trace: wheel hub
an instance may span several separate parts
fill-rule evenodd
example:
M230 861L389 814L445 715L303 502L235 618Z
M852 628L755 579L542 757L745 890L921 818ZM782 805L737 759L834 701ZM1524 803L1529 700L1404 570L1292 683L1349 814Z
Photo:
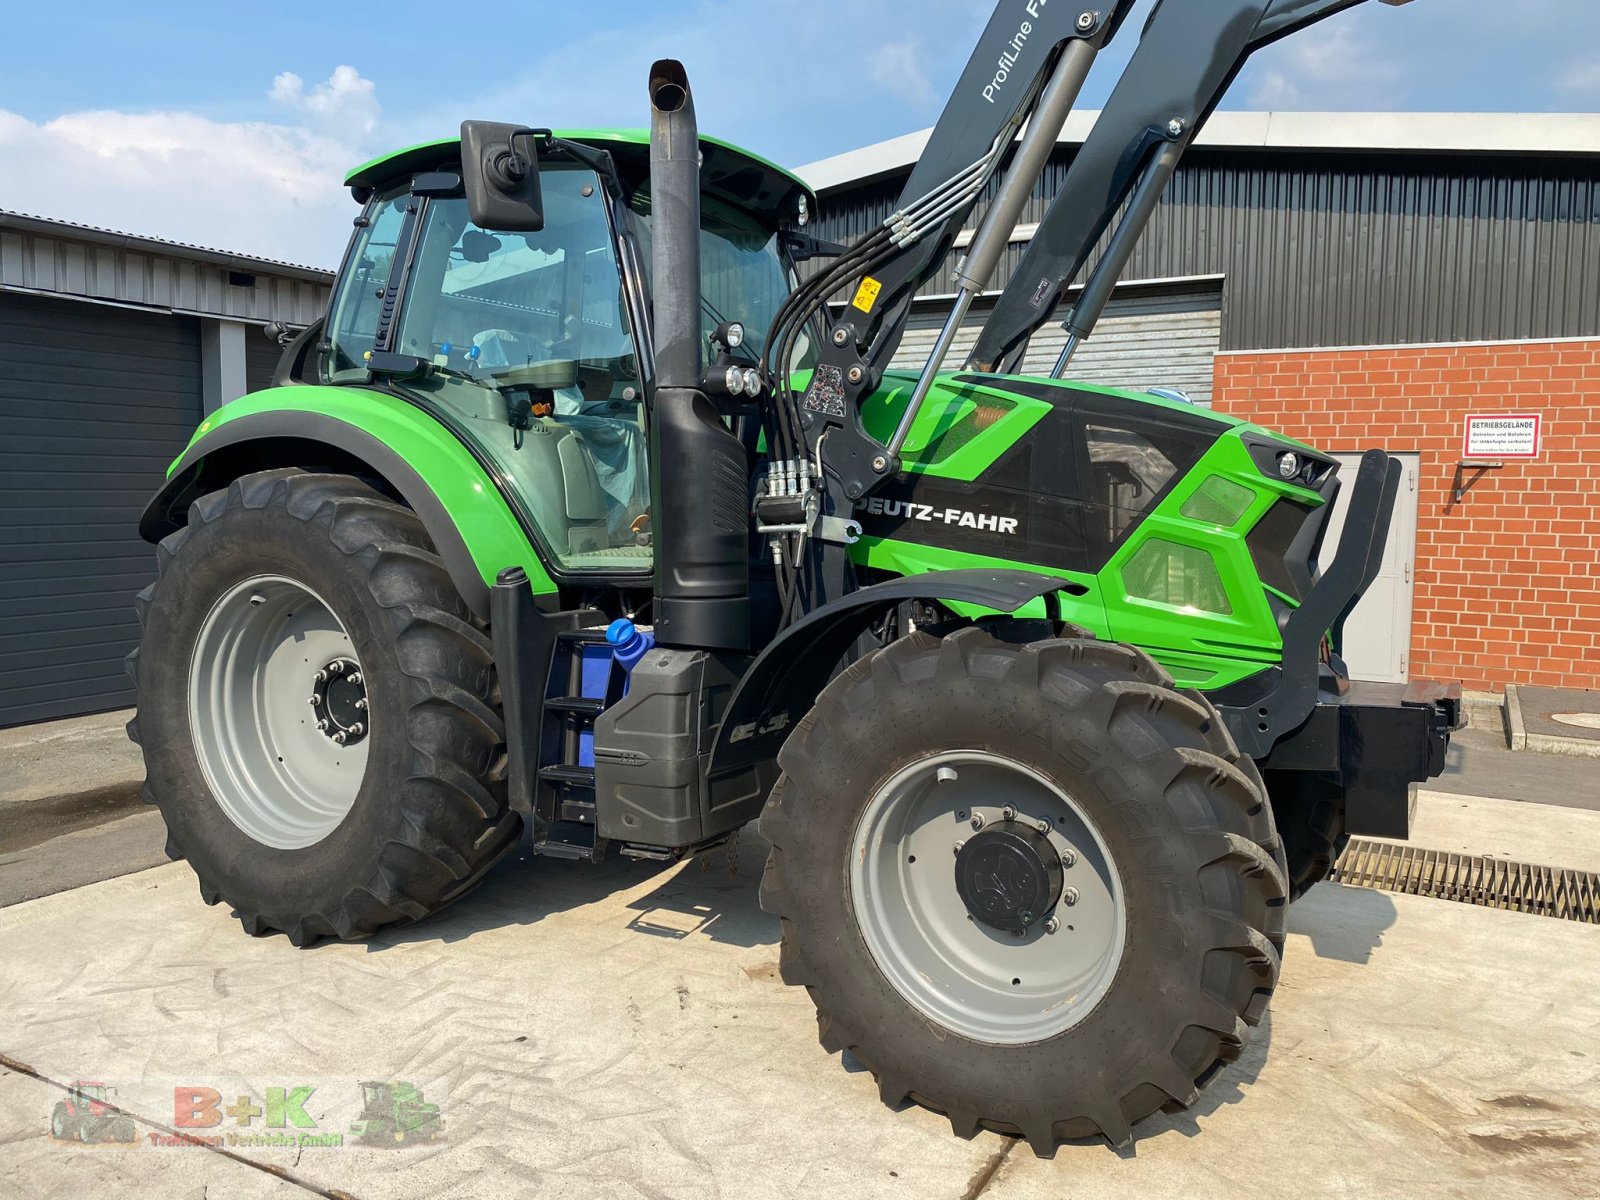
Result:
M1041 832L1015 821L1005 821L980 832L965 842L955 858L955 886L973 919L996 930L1020 935L1054 909L1062 894L1064 874L1061 857Z
M342 746L354 745L364 739L368 730L368 703L363 677L357 664L349 658L335 658L316 672L310 699L318 730L335 743Z

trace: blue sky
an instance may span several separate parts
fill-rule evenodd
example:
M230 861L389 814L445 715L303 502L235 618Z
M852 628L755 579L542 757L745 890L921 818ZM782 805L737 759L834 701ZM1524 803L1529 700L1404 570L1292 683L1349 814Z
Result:
M384 149L451 132L465 116L555 125L637 125L644 120L644 76L651 59L671 54L686 61L704 128L792 166L931 125L993 6L988 0L860 0L831 4L785 0L617 0L602 4L545 0L452 6L391 1L378 5L128 3L12 5L6 19L7 62L0 78L0 207L319 264L336 260L352 210L338 183L343 168ZM1597 111L1600 103L1600 3L1585 0L1418 0L1401 8L1368 3L1262 52L1235 84L1222 107L1240 109L1467 111ZM1098 107L1135 42L1146 1L1096 68L1080 103Z

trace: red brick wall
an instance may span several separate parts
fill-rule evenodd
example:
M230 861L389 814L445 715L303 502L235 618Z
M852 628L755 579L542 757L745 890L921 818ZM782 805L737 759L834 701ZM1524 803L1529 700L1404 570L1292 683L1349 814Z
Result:
M1215 408L1261 423L1331 452L1361 451L1372 446L1420 454L1416 576L1410 669L1412 677L1460 680L1466 687L1502 690L1506 682L1600 689L1600 340L1222 354L1215 359ZM1539 411L1544 416L1541 457L1482 473L1458 503L1452 500L1466 414Z

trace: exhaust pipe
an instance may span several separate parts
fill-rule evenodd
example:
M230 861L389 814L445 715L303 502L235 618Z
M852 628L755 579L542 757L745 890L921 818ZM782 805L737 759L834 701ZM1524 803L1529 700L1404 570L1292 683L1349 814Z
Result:
M701 389L705 340L701 320L699 139L692 95L682 63L666 58L655 63L648 74L651 107L650 188L652 326L655 368L649 451L654 558L654 629L657 642L665 646L745 651L749 648L747 469L744 445L728 430L716 408Z

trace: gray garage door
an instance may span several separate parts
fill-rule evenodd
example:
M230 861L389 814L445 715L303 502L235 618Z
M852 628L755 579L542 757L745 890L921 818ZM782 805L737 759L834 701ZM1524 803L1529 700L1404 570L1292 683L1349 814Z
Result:
M247 326L245 333L246 380L248 392L261 391L271 386L272 377L276 370L282 354L282 348L274 341L266 337L259 326Z
M137 516L200 419L199 322L100 305L0 293L0 727L130 705L134 695L122 669L122 658L137 642L132 598L153 576L153 550L137 537Z
M1172 290L1134 291L1112 297L1091 338L1076 351L1067 375L1072 379L1113 386L1143 389L1159 386L1180 388L1199 404L1211 403L1213 358L1219 346L1221 322L1220 287L1188 287ZM894 367L919 369L926 360L948 311L948 304L930 301L917 303L893 362ZM1047 375L1053 367L1066 338L1055 319L1035 333L1022 366L1023 373ZM973 343L989 307L980 301L970 314L945 363L957 366Z

